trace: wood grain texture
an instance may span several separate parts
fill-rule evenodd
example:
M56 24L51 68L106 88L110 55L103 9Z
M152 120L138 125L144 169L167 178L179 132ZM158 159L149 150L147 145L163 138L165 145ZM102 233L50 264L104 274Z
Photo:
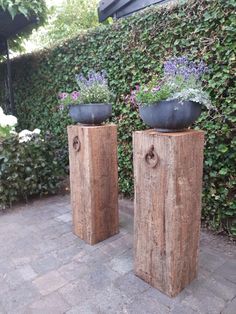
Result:
M161 133L151 130L134 132L133 138L135 190L134 221L134 243L135 271L136 275L163 292L170 296L175 296L195 278L197 273L200 225L203 160L204 134L202 131L190 131L175 133ZM157 159L157 165L152 161Z
M117 154L117 128L115 125L93 126L73 125L75 126L68 126L69 156L70 162L70 177L71 201L73 216L74 233L88 243L92 245L104 240L113 235L117 234L119 231L118 206L118 177ZM78 152L73 148L73 141L76 136L79 139L80 145Z

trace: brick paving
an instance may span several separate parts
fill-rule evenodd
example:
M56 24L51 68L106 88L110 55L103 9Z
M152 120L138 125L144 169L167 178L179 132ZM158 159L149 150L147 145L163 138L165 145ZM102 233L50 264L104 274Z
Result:
M34 201L26 205L16 206L11 210L0 214L0 313L21 314L35 313L40 314L58 314L62 313L73 314L88 314L92 313L105 314L121 313L128 314L164 314L168 313L181 314L203 313L210 314L236 314L236 254L235 245L229 242L226 238L202 231L200 248L199 277L175 298L170 298L151 287L133 274L132 241L133 226L132 209L132 202L125 200L120 200L120 234L94 246L87 245L72 233L70 204L68 196L56 196Z

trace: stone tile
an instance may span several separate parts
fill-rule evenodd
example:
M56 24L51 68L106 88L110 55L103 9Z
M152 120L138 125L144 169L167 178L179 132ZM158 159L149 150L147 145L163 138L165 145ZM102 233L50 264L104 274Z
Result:
M226 301L232 300L235 296L236 298L236 284L232 283L232 282L227 280L224 278L223 278L217 274L215 277L212 277L206 280L203 284L204 287L210 291L216 296Z
M59 268L58 271L66 280L71 281L81 278L87 273L88 273L90 269L88 265L85 263L78 263L74 261L71 262Z
M111 261L111 256L105 253L99 249L95 249L90 252L85 252L87 251L82 250L76 255L73 258L74 261L79 262L86 263L90 265L100 263L104 263L109 261L110 259Z
M21 275L23 279L23 280L28 281L30 281L37 277L37 274L30 265L23 265L25 266L21 266L18 270Z
M47 273L52 270L57 269L61 264L57 258L52 254L48 254L50 255L46 255L42 258L40 258L36 260L32 263L31 264L32 267L35 272L41 275Z
M197 312L190 307L185 305L179 304L175 304L171 310L170 309L170 314L196 314L200 312Z
M123 254L125 252L129 249L125 244L120 244L120 242L116 244L109 243L100 247L100 250L105 253L111 257L112 257ZM116 241L113 242L117 242L117 239Z
M122 275L123 275L133 270L133 262L132 253L130 249L128 252L126 252L123 254L114 258L109 262L109 267L110 265L111 269L117 272Z
M72 306L76 306L82 304L83 302L87 302L88 304L88 300L93 296L95 292L93 288L91 287L89 283L88 283L82 279L80 279L66 285L58 291L60 295L64 296L63 297L66 301L68 303Z
M10 289L14 289L19 286L23 284L24 284L25 280L24 279L19 271L20 270L13 269L13 270L1 275L0 276L0 290L1 292L1 288L5 286L6 288L6 286Z
M73 234L71 223L71 212L69 195L51 197L33 201L25 206L17 206L12 210L0 215L0 313L7 314L55 313L84 314L94 313L103 314L124 314L173 313L190 314L194 313L205 314L231 314L235 313L235 261L236 253L235 246L224 237L220 237L209 232L203 232L201 237L199 278L195 280L175 298L170 298L159 291L151 287L133 274L133 260L132 256L133 236L133 217L126 213L120 212L120 233L94 246L90 246ZM125 206L132 210L133 203L126 200L121 207L125 210Z
M81 250L81 248L76 244L74 244L56 251L55 253L55 257L57 261L61 264L66 264L74 258Z
M81 304L71 308L70 310L65 313L67 314L102 314L100 313L99 313L95 305L87 302Z
M86 281L89 286L95 290L99 291L108 287L112 285L112 284L119 276L119 274L111 269L106 265L100 264L98 263L95 268L93 264L90 267L90 271L86 274L83 276L83 280Z
M112 286L112 284L117 277L117 274L107 268L103 265L98 265L94 270L94 267L91 267L90 271L81 278L79 278L75 281L68 284L59 290L59 293L64 297L67 302L73 306L75 306L94 298L101 291L107 289Z
M34 302L25 310L25 314L55 314L62 314L69 310L70 308L69 304L67 303L59 293L55 292L43 297L42 297L38 300Z
M114 282L114 287L119 290L124 294L129 297L134 297L134 296L147 290L150 289L150 285L145 282L137 277L138 276L135 276L133 272L131 272L117 278Z
M236 260L229 260L225 262L221 267L217 268L216 272L217 274L234 283L236 283Z
M131 299L125 294L123 293L119 290L113 287L108 288L100 291L88 302L92 303L97 310L97 313L124 313L124 309L131 303Z
M222 314L235 314L236 310L236 298L234 298L234 299L228 302L225 309L223 310Z
M119 209L122 213L123 215L124 213L132 216L133 216L134 212L134 206L133 201L127 200L129 199L119 198Z
M211 272L213 272L219 267L223 264L225 263L225 259L222 257L216 252L215 253L211 251L211 252L200 250L199 259L199 266Z
M72 214L70 213L65 213L67 214L63 214L61 215L56 217L56 220L61 221L67 223L71 223L72 221Z
M15 267L19 268L17 267L23 266L29 264L34 261L34 260L38 258L38 255L35 254L35 255L28 256L16 258L13 258L11 259L13 264L14 264L14 268Z
M14 267L14 266L11 262L11 261L4 259L6 260L1 261L0 264L0 277L13 269Z
M142 314L169 314L170 310L169 308L160 303L153 299L148 297L148 296L143 293L139 295L132 299L131 303L127 305L124 305L122 311L117 311L117 313Z
M47 295L57 290L67 284L67 281L56 271L52 271L40 277L36 278L33 282L34 286L38 288L39 292L43 295Z
M119 224L121 229L126 229L128 232L129 233L133 234L133 217L130 215L123 212L120 212L119 218L120 218Z
M13 289L10 289L7 293L1 294L0 292L0 298L2 305L5 310L7 314L20 313L20 309L28 305L40 296L38 291L37 290L31 283L24 283L23 287L22 285L21 285Z
M0 300L0 313L3 314L7 314L6 311L3 306Z
M191 307L191 308L199 313L204 314L219 314L223 310L225 305L225 301L215 296L212 292L205 288L201 286L198 287L190 289L191 294L184 299L181 303L183 305Z
M172 308L173 307L175 303L180 303L180 300L184 299L186 297L187 293L188 292L184 291L178 295L178 302L176 298L172 298L163 293L157 289L150 287L146 292L145 290L145 295L149 298L153 300L158 303L162 304L168 308Z

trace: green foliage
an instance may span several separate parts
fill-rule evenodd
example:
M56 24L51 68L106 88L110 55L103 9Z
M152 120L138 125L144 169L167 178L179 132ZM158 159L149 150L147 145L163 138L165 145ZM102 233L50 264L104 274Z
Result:
M168 99L171 95L171 90L169 86L168 85L164 85L157 90L156 91L156 87L157 85L152 82L146 85L142 86L140 86L140 88L136 93L136 99L137 103L144 105L149 105L155 102L157 102Z
M61 173L61 169L60 161L55 154L53 141L43 141L39 138L36 138L30 141L23 143L19 143L18 136L13 136L0 142L0 210L9 206L14 202L21 199L27 200L28 197L34 195L43 195L55 193L59 187Z
M163 61L175 55L189 55L193 60L202 59L209 66L210 70L206 78L206 89L209 93L216 110L209 115L208 111L204 110L195 127L204 130L206 135L204 171L203 202L203 209L202 216L206 223L213 228L220 230L224 229L235 234L236 207L235 198L236 185L235 170L236 151L235 126L236 121L235 114L236 110L235 99L236 90L234 81L235 65L235 0L197 0L180 6L174 6L167 10L158 6L114 23L109 26L103 26L66 42L53 49L34 55L24 56L13 63L13 78L19 123L21 128L32 129L36 126L45 131L51 130L58 140L58 146L67 149L66 125L72 122L65 113L57 110L57 93L61 90L73 91L76 87L74 80L74 75L79 72L88 73L89 69L93 68L98 71L103 69L107 71L111 89L117 96L117 101L113 108L113 122L119 125L119 145L118 149L119 169L119 180L120 192L130 196L133 192L132 145L132 131L144 129L136 108L126 104L125 98L136 85L146 83L154 76L161 74ZM68 162L66 155L64 159L66 166Z
M4 138L9 136L12 129L12 128L8 126L4 127L3 128L0 124L0 140Z
M33 15L44 15L46 6L44 0L30 0L32 1L24 0L0 0L0 6L4 11L8 11L13 19L16 15L20 13L27 17L29 17Z
M64 0L61 4L56 6L51 9L51 13L49 16L48 23L43 27L34 33L29 40L35 44L39 47L44 47L55 46L55 44L64 40L72 37L88 29L96 26L99 24L98 19L98 15L97 10L98 0Z
M33 28L38 27L46 22L47 10L45 0L30 0L32 1L26 0L0 0L0 9L1 9L7 12L11 15L12 19L13 20L17 14L22 14L26 17L28 18L34 16L35 16L39 19L39 23L35 26L36 25L32 25L28 27L24 30L24 34L19 34L12 38L11 37L10 46L11 50L15 51L22 50L22 43L23 39L28 38L31 33Z

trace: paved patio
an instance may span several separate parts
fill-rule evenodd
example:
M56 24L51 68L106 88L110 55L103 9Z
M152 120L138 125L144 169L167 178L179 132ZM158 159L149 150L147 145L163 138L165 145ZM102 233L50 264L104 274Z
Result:
M112 313L157 314L175 313L173 314L212 313L236 314L236 253L235 246L226 239L207 232L202 232L201 241L200 264L199 277L179 295L172 299L152 288L133 274L132 269L132 230L133 218L128 214L132 209L132 203L124 200L120 202L121 213L120 218L120 234L92 247L84 243L72 233L69 196L58 196L35 201L27 205L14 207L14 209L0 215L0 313L33 313L52 314L65 313L88 314L93 313L108 314Z

